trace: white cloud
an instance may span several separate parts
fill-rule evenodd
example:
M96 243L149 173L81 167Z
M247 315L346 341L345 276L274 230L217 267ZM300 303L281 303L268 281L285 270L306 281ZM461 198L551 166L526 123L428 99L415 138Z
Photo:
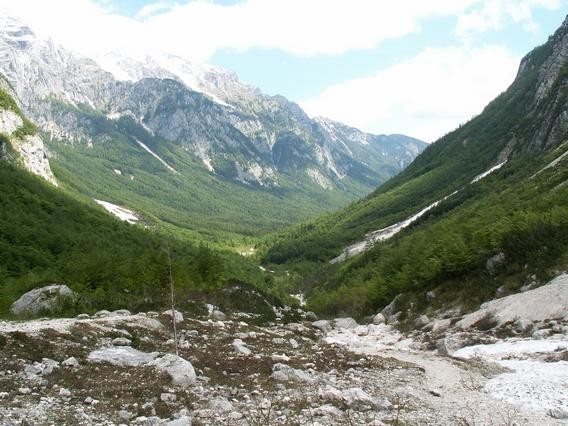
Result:
M158 1L158 2L145 5L136 13L135 18L139 20L143 20L161 13L171 10L175 4L169 1Z
M413 58L392 66L373 75L335 85L327 89L317 97L299 103L310 115L322 115L371 132L379 133L403 133L431 142L479 113L487 103L506 88L514 78L520 58L503 46L487 46L479 48L456 47L436 49L428 48Z
M107 50L113 48L136 50L142 45L147 50L154 49L165 50L197 61L207 61L218 49L232 49L242 51L253 48L278 49L295 55L340 54L353 49L373 48L383 41L418 32L423 21L430 18L460 14L481 0L399 0L394 3L372 0L249 0L226 6L203 0L178 3L161 0L146 6L132 19L113 14L113 3L106 0L52 0L48 1L28 0L0 0L0 7L14 11L35 27L41 28L64 44L86 54L92 54L94 50Z
M456 27L456 31L459 36L466 39L476 34L485 32L491 30L500 30L510 22L517 24L522 24L526 31L535 31L539 29L533 18L533 10L536 8L545 8L551 10L557 10L561 5L563 0L485 0L477 7L459 16Z
M473 46L474 35L501 28L512 23L521 24L527 30L535 29L533 11L537 8L554 9L566 4L566 0L400 0L392 2L373 0L244 0L227 7L207 0L159 0L142 8L136 16L129 18L116 14L117 0L0 0L0 8L20 16L38 32L49 35L69 48L89 56L96 56L110 50L124 51L134 57L156 52L168 52L199 62L206 62L220 49L233 49L238 52L254 48L275 49L297 56L338 55L356 49L371 49L388 40L419 32L426 21L441 17L455 17L455 31L464 45ZM327 116L370 131L401 132L432 140L470 118L511 81L519 59L504 47L457 47L442 49L427 48L420 55L366 77L331 86L318 97L302 102L309 112Z

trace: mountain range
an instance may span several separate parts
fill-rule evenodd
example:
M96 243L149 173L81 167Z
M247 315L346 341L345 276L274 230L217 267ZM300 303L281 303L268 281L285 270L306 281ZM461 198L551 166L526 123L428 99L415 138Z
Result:
M426 146L424 142L402 135L372 135L324 118L309 118L299 106L281 96L269 96L240 82L234 73L210 66L194 64L179 57L166 54L137 59L112 52L93 58L86 58L67 50L50 39L37 36L31 28L8 15L0 18L0 71L12 87L22 110L37 124L46 143L56 177L64 187L91 198L106 200L136 210L150 224L170 225L196 237L211 233L258 235L345 204L368 192L406 167Z

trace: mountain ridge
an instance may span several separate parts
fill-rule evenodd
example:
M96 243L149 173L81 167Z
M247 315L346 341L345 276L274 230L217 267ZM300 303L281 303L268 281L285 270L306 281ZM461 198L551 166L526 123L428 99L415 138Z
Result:
M501 286L513 292L523 285L527 274L533 274L543 281L567 265L566 221L563 217L567 208L565 159L568 136L568 19L544 45L536 48L522 60L517 77L508 89L487 105L479 115L429 146L405 170L382 185L369 195L341 210L276 234L262 245L263 262L271 268L295 269L295 291L306 291L311 298L311 308L333 314L355 312L359 315L387 304L398 294L406 293L401 304L410 318L433 309L468 309L494 296L494 291ZM488 274L484 264L500 253L507 259L506 266L495 275ZM435 303L425 297L428 291L444 294L443 302Z
M190 76L176 75L157 64L141 64L132 60L125 65L138 73L129 80L117 80L93 59L78 56L47 38L36 37L32 29L17 20L4 17L4 27L0 34L0 73L4 73L14 88L23 110L38 126L51 153L54 171L67 189L135 210L155 219L156 225L179 228L184 233L208 237L213 233L221 234L235 228L247 235L258 235L341 206L372 190L376 185L397 173L427 145L419 140L403 136L374 136L341 126L341 143L319 122L308 117L298 105L281 96L269 96L239 82L233 73L206 67L196 72L198 83L210 86L193 89L186 84ZM178 58L171 59L175 66L192 74L191 64ZM257 228L248 218L256 214L261 218ZM364 138L377 140L377 144L358 144ZM179 172L174 177L163 173L171 172L164 164ZM120 179L112 170L125 171Z

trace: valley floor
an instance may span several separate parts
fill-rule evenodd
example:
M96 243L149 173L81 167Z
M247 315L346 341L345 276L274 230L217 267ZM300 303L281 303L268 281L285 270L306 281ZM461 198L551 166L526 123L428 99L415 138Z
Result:
M249 313L235 313L229 317L210 308L208 316L184 319L178 323L179 358L175 354L171 330L171 313L142 313L134 315L126 311L100 312L92 316L82 315L76 318L0 322L0 425L84 424L192 425L267 425L274 424L339 425L370 424L451 425L548 425L565 424L568 413L566 353L568 341L565 325L559 323L549 324L554 330L542 330L533 337L481 338L446 357L428 349L421 333L408 338L385 323L358 325L351 319L312 322L313 314L289 308L274 308L279 319L293 312L300 320L289 323L280 320L265 326L254 326L255 316ZM540 367L556 372L553 376L534 374L513 365L522 361L533 363L530 370ZM448 331L442 340L447 350L460 334Z

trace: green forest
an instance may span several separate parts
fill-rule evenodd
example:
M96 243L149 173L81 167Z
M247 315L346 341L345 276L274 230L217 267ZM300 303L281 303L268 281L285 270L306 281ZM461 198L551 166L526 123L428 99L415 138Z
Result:
M260 289L267 287L261 272L255 263L232 252L215 249L203 243L191 243L122 222L101 210L85 204L46 184L41 180L5 162L0 162L0 192L3 198L0 219L0 316L6 316L10 305L18 296L32 288L51 283L65 283L80 294L81 298L75 306L69 307L70 312L92 312L96 310L125 308L136 311L164 306L168 296L169 274L168 250L170 253L175 287L185 298L190 291L212 291L233 282L246 282Z

